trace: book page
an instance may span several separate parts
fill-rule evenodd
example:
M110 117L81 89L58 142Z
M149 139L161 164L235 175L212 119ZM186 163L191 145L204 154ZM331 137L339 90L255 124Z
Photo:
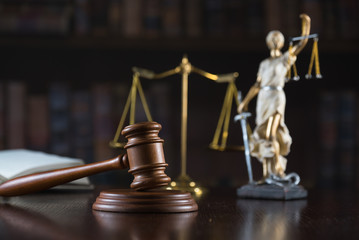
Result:
M41 152L22 149L17 149L13 150L8 150L0 151L0 177L0 183L6 179L7 180L26 175L34 173L57 169L76 166L84 164L83 160L74 158L64 157L52 154ZM78 184L89 184L88 178L81 178L70 183Z
M0 184L6 181L7 179L1 175L0 176Z

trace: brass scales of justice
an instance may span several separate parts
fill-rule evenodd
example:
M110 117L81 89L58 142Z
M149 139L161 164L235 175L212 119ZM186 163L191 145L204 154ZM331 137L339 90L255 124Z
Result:
M116 148L121 148L126 144L119 141L121 131L124 126L125 120L130 111L129 124L135 124L135 110L137 91L142 103L148 121L153 121L147 104L142 86L140 82L140 77L153 80L165 78L177 74L182 75L182 92L181 96L182 100L181 119L181 140L180 144L181 170L180 174L176 181L172 181L168 189L183 190L194 193L198 197L202 195L204 189L191 179L187 173L187 131L188 109L188 76L193 72L198 74L208 79L215 81L219 83L228 82L228 85L223 105L215 133L212 141L208 147L214 150L223 151L227 149L227 145L228 131L233 100L234 99L238 107L239 102L237 89L235 85L235 81L238 76L238 72L217 75L209 73L194 66L190 63L186 55L184 55L179 66L161 73L156 73L150 70L136 67L132 67L133 73L133 79L131 88L119 123L117 129L114 139L110 142L110 146ZM233 146L230 150L243 150L242 146L237 147Z
M289 52L293 46L293 42L296 41L300 40L304 38L313 39L313 43L310 61L307 74L305 76L306 79L311 79L313 78L320 79L324 76L322 76L320 71L319 56L318 46L319 38L319 34L316 33L305 36L293 37L289 39ZM298 81L300 78L297 70L295 62L289 70L288 69L287 75L286 77L288 81L292 79L296 81ZM314 78L312 74L313 69L313 65L315 68L315 73ZM292 68L293 70L293 77L291 76L292 74Z

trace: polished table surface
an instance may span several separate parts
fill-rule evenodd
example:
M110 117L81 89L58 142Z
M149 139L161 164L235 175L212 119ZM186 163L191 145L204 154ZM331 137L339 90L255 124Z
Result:
M198 200L199 208L198 212L174 214L143 214L115 213L92 211L91 206L98 194L98 190L88 191L49 191L41 193L11 198L0 198L0 239L112 239L154 239L158 240L173 239L291 239L359 239L359 195L352 191L328 191L310 190L308 199L304 200L280 201L240 199L235 195L235 189L210 189L207 194Z

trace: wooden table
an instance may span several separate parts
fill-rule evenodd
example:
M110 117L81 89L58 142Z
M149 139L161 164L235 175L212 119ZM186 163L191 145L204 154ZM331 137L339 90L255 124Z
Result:
M238 199L235 194L235 189L211 189L208 194L200 199L198 212L175 214L135 214L113 213L92 211L91 206L99 191L70 192L66 191L49 191L41 193L4 199L0 197L0 239L99 239L154 239L158 240L173 239L271 239L279 240L284 239L359 239L359 195L351 191L310 191L308 200L284 201L252 200Z

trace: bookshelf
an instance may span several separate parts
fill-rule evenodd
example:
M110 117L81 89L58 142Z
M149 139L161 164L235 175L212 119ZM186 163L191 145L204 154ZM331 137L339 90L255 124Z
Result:
M141 25L137 33L124 32L125 20L119 14L129 11L129 0L90 1L82 0L58 0L49 2L44 0L26 0L8 1L0 0L0 49L1 53L0 96L6 97L6 86L14 81L24 83L27 96L48 97L50 86L60 82L68 86L70 92L76 95L84 91L88 94L94 94L94 86L99 83L115 87L112 92L110 113L102 113L100 121L110 122L110 129L115 129L130 87L133 66L148 68L160 72L178 65L183 54L187 53L191 62L200 68L210 70L214 73L240 72L237 87L246 93L255 79L259 62L269 55L264 39L268 29L279 28L287 38L299 32L299 11L309 9L313 24L319 22L314 26L320 35L319 48L321 67L324 79L308 81L304 79L310 56L310 45L299 55L297 66L303 80L287 84L286 93L288 102L286 111L289 129L293 136L293 149L289 156L288 171L297 171L307 186L315 186L320 167L319 156L314 154L319 147L320 136L319 129L320 92L325 91L337 92L350 89L358 93L356 64L359 54L358 13L358 1L339 1L296 0L292 1L276 0L267 1L251 0L161 0L130 0L139 13L135 16L141 19L145 18L154 25ZM226 86L205 82L191 74L190 87L189 132L193 132L194 137L188 136L191 143L189 161L189 175L197 177L199 182L215 185L237 185L247 180L242 153L214 153L205 149L212 137L225 92ZM180 118L180 79L155 82L142 81L156 121L156 114L162 122L166 142L165 151L167 160L170 165L169 175L174 177L178 175L179 164L178 149ZM33 23L48 11L56 11L63 26L51 31L42 31L29 28L16 28L4 31L3 12L11 13L21 22L19 11L38 12L30 15ZM109 137L111 130L105 129L107 136L101 136L98 141L107 156L118 151L105 149L104 138ZM239 127L233 124L229 141L240 142ZM164 101L155 96L157 92L169 99L165 108L157 110L156 103ZM0 106L0 116L7 116L8 102L5 98ZM279 6L280 14L271 14L270 3ZM223 166L215 167L215 158L225 158ZM0 138L4 138L4 131L4 120L0 120ZM184 13L188 4L193 4L186 19ZM167 26L157 23L171 17ZM152 10L144 11L144 4L151 4ZM258 174L260 166L254 162L254 172ZM6 140L0 139L0 146L6 147ZM125 178L116 173L114 178ZM214 181L207 180L212 174ZM11 6L12 11L5 10ZM307 132L314 136L309 138ZM170 32L171 27L177 29Z
M216 38L210 38L190 39L186 38L180 39L157 39L153 40L143 39L125 39L116 37L112 38L102 37L103 38L93 37L73 37L59 38L37 37L0 37L0 47L5 48L18 47L45 49L51 48L80 49L99 49L130 50L179 51L211 51L242 52L252 52L259 53L267 50L265 43L264 38L251 40ZM358 53L359 49L358 40L330 40L320 38L319 46L321 53Z
M0 36L4 37L13 36L10 40L30 36L39 41L50 37L65 40L65 44L112 44L119 41L119 47L123 43L134 41L143 43L160 41L159 45L165 42L173 42L177 43L184 41L185 47L191 41L205 43L204 40L211 42L219 40L218 47L224 42L244 42L246 46L253 41L258 43L270 30L279 29L286 36L297 36L300 24L299 13L306 12L312 19L312 32L319 33L320 37L326 40L346 42L359 39L358 21L359 3L355 0L294 0L290 1L278 0L263 1L259 0L117 0L56 0L51 2L44 0L0 0Z

